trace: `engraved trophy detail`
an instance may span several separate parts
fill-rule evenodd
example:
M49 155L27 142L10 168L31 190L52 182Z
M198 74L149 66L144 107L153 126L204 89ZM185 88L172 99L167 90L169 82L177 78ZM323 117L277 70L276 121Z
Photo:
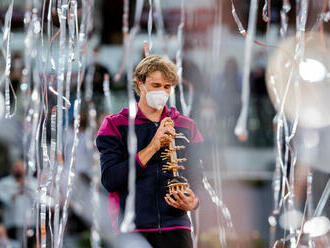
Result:
M172 171L173 175L173 178L169 179L167 183L167 187L169 193L173 198L172 193L176 191L180 191L184 193L185 195L189 196L189 194L184 192L189 188L189 185L188 180L184 177L179 175L179 170L183 170L186 168L178 163L182 163L188 160L185 158L177 158L177 151L185 148L185 146L176 146L174 138L169 145L169 146L165 151L161 153L161 156L162 160L167 160L167 164L163 165L163 170L166 171ZM174 122L171 120L165 123L165 126L170 126L174 127ZM187 139L182 133L177 133L176 132L175 137L181 136L180 137Z

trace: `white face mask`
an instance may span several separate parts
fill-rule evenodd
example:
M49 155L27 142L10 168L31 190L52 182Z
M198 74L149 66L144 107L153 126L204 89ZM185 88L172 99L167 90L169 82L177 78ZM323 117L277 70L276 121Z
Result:
M146 97L147 103L149 106L158 110L162 109L165 105L169 97L169 96L166 92L161 90L159 91L147 91L147 90L144 85L143 86L146 91Z

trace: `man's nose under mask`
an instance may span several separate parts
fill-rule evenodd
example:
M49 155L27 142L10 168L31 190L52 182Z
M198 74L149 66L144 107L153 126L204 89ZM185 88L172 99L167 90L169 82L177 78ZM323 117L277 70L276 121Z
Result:
M146 97L147 103L149 106L158 110L162 109L165 105L169 97L169 96L166 92L162 90L156 91L147 91L147 90L144 85L143 86L146 91Z

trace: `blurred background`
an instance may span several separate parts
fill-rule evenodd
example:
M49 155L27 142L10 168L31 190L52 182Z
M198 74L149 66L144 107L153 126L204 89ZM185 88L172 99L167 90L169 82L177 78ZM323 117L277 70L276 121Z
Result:
M274 241L285 237L285 222L301 221L300 217L282 217L286 210L273 214L276 203L276 176L288 178L286 172L275 170L279 157L277 148L285 150L285 136L280 140L276 134L279 129L275 109L268 95L266 73L269 59L282 40L297 34L297 24L302 16L306 17L305 31L311 31L318 22L317 29L327 34L330 27L325 17L320 25L320 13L329 13L328 1L266 1L234 0L235 9L230 0L150 1L127 1L127 31L123 25L124 0L69 1L68 17L74 1L77 5L77 25L86 22L86 27L78 26L84 36L73 34L73 50L70 46L70 19L61 22L58 9L68 1L46 1L14 0L10 28L5 21L11 1L1 0L0 5L0 43L2 51L0 60L1 92L0 103L3 107L0 123L0 247L39 247L39 243L46 242L48 247L55 239L62 240L62 247L115 247L108 206L107 193L100 183L98 157L94 142L96 133L105 116L115 113L128 106L128 91L129 77L126 63L130 63L134 68L145 55L144 42L149 41L150 53L166 56L176 63L182 60L182 81L184 101L190 106L190 111L183 108L179 88L169 105L173 105L196 121L205 140L201 154L203 158L204 172L221 203L216 206L207 192L201 196L201 206L199 210L198 247L272 247ZM329 178L329 167L327 154L328 126L306 130L298 125L298 138L290 142L289 166L285 167L288 174L295 168L294 211L309 218L304 209L306 198L310 201L308 209L315 209ZM246 120L247 139L235 136L234 132L243 104L241 96L247 81L249 86L248 116ZM59 90L61 71L61 58L65 59L63 71L66 102L60 99L64 107L71 103L71 107L63 111L62 131L54 124L60 118L55 116ZM134 39L131 52L125 53L124 40L137 22L140 27ZM255 26L252 39L260 43L247 45L247 39L232 14L237 16L245 29ZM6 81L5 74L8 51L11 55L11 65L8 78L13 86L6 97ZM63 169L59 172L61 159L55 156L55 146L63 152ZM229 210L235 234L229 231L230 224L222 213ZM5 104L10 107L11 114L17 106L15 116L5 119ZM313 167L322 150L322 169ZM308 247L310 237L303 237L298 247ZM308 188L307 179L310 172L314 174L313 187ZM251 11L256 2L256 23L250 23L253 18ZM329 203L325 201L323 216L328 216ZM62 29L66 28L64 45L60 44ZM184 23L182 40L178 31L183 19ZM74 121L80 114L80 126L75 128ZM224 233L227 245L221 242L219 233ZM305 188L312 189L312 199L308 198ZM81 97L80 107L75 109L75 100ZM70 163L75 164L75 174L70 173ZM325 241L318 244L314 247L329 247ZM305 15L301 9L305 2L308 6ZM283 242L278 247L295 247ZM289 129L292 133L294 121L290 120ZM138 6L142 6L141 15L136 14ZM151 2L152 6L152 24L149 17ZM73 154L73 149L77 136L79 140ZM265 5L269 19L265 21ZM287 193L282 184L281 193ZM85 37L81 44L77 38ZM10 31L10 40L5 39ZM316 139L318 144L309 144ZM323 236L328 241L327 231ZM308 157L309 152L317 153ZM108 82L109 90L105 90Z

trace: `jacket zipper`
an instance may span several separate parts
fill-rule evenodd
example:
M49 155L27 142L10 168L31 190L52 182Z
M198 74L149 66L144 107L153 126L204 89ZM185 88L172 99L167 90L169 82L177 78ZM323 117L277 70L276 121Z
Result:
M160 194L156 193L157 195L156 199L157 205L158 222L158 230L160 234L161 232L161 228L160 221L161 219L159 205L159 195ZM160 187L160 180L159 171L159 167L158 165L157 172L158 188Z

